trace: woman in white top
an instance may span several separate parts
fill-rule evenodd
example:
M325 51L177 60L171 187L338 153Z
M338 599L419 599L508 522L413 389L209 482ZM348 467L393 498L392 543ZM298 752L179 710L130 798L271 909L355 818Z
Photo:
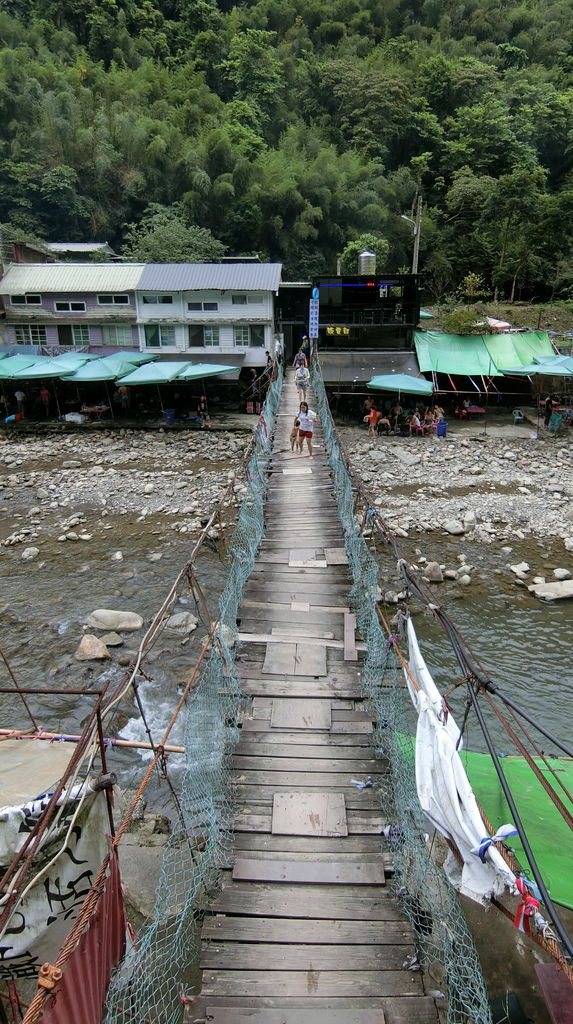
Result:
M301 454L302 452L305 437L306 438L309 455L309 457L313 458L312 441L314 426L314 422L316 418L316 413L309 408L307 403L304 401L300 403L299 412L297 416L299 422L298 449Z

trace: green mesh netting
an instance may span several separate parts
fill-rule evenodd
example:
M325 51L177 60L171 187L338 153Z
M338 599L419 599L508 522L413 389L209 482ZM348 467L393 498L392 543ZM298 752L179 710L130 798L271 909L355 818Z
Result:
M353 582L351 600L359 631L366 645L367 652L362 671L362 683L370 706L376 717L374 743L385 764L381 794L384 814L392 824L388 840L394 866L393 888L414 928L419 961L435 980L437 988L447 996L447 1024L491 1024L491 1015L480 963L457 894L430 856L426 842L427 821L420 808L417 796L414 767L411 705L392 649L380 624L376 610L379 588L378 566L361 533L354 514L355 495L330 411L319 367L314 365L312 378L317 408L321 418L325 446L332 471L340 518Z
M105 1018L106 1024L132 1024L136 1021L157 1024L179 1024L182 1016L181 988L199 955L199 920L210 890L216 885L219 870L229 856L233 813L230 757L238 739L237 715L241 696L240 681L234 662L234 644L237 631L237 616L243 588L252 570L264 530L263 516L272 433L282 387L282 367L277 380L270 385L257 431L253 452L247 467L247 489L231 540L229 575L219 602L220 621L210 655L185 707L185 766L179 793L180 814L164 852L152 923L143 929L109 985Z

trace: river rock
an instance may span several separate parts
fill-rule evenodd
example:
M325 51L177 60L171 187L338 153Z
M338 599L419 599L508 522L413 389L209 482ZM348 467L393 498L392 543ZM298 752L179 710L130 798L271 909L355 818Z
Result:
M562 581L545 583L546 584L533 585L528 588L537 597L549 601L569 598L573 598L573 579L570 579Z
M105 644L98 638L91 634L85 634L82 638L74 656L78 661L97 660L102 660L112 658Z
M124 645L124 640L118 633L114 632L110 632L100 637L102 643L103 643L108 647L118 647Z
M445 531L452 535L462 535L465 531L463 523L456 519L449 519L444 522L443 527Z
M421 463L422 459L421 455L416 455L406 449L398 447L391 449L393 456L404 464L412 466Z
M570 579L572 575L570 571L566 569L562 568L556 568L553 572L555 579L559 581ZM25 556L23 554L22 558Z
M31 561L35 559L39 553L39 548L32 546L27 548L22 552L21 559L23 561Z
M130 632L137 631L143 627L143 619L139 614L127 611L104 609L97 609L90 614L87 620L87 625L91 627L106 630L126 632Z
M166 630L172 634L187 635L196 629L198 624L198 618L188 611L175 613L168 618L165 624Z
M434 561L428 563L425 567L424 574L430 582L438 583L444 581L444 577L440 564Z
M464 586L467 586L471 584L472 580L471 581L471 576L467 574L462 574L458 579L458 583Z
M509 566L510 570L517 576L520 578L524 578L524 574L530 570L530 566L527 562L523 561L521 563Z

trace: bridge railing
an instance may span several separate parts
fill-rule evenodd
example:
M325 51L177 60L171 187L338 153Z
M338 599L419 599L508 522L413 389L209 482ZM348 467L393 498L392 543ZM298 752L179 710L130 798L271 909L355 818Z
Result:
M184 771L178 795L179 815L165 848L152 921L140 933L109 986L105 1018L106 1024L133 1024L134 1020L178 1024L182 1020L184 991L190 988L199 951L200 921L211 891L217 886L220 869L229 856L233 813L231 781L231 755L239 737L238 716L242 693L234 658L237 614L244 585L252 570L264 530L263 516L272 433L282 388L282 367L276 380L270 385L257 430L246 476L246 490L229 546L230 562L226 585L219 601L220 618L212 634L212 647L185 710Z
M387 838L394 868L392 883L395 893L412 924L417 945L417 959L408 967L412 969L424 968L446 1000L448 1024L491 1024L491 1013L479 959L457 894L431 856L427 833L429 826L420 809L416 790L411 713L411 705L393 649L381 625L376 606L380 597L378 564L368 548L355 514L357 494L329 407L318 360L313 360L312 381L326 449L332 472L345 545L353 580L350 598L359 631L366 645L366 655L362 671L362 684L375 717L374 744L388 765L381 791L382 810L390 823Z

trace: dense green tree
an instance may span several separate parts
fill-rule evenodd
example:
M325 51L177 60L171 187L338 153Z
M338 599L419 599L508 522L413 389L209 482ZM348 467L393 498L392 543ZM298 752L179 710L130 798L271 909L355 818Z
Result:
M146 210L139 224L126 225L123 255L132 260L144 262L217 262L224 254L226 247L213 236L209 230L192 225L187 225L181 216L179 207L166 208L153 203Z

